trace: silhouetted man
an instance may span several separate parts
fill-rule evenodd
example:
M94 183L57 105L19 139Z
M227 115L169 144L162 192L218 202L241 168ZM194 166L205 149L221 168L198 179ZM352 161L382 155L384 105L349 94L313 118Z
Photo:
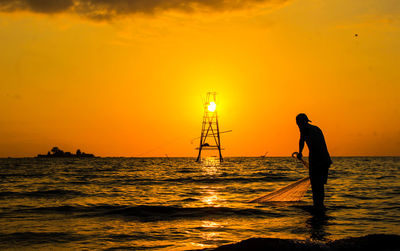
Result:
M316 126L309 124L310 120L308 118L305 113L299 113L296 118L296 122L300 130L299 151L298 158L302 160L302 151L304 147L304 141L307 145L309 150L309 174L312 188L313 198L313 203L315 208L320 209L324 209L324 186L327 182L329 168L332 163L326 144L322 131Z

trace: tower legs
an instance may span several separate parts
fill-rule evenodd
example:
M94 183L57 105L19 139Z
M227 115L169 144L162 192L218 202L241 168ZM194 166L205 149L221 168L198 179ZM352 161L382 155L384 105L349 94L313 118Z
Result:
M206 97L206 101L204 104L204 111L200 141L200 145L197 149L199 150L196 162L201 162L201 154L202 150L218 150L219 159L221 163L223 159L221 151L222 150L220 140L220 134L218 120L216 100L216 92L208 92Z

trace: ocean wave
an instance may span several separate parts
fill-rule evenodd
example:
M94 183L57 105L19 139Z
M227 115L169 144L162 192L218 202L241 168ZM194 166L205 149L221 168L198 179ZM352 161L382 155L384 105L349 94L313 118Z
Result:
M120 242L140 240L158 241L163 240L168 240L169 237L165 235L149 235L148 233L144 232L143 233L135 234L109 234L103 237L101 238L103 238L110 241Z
M224 207L208 207L192 208L188 208L169 206L153 206L139 205L141 206L112 209L104 213L107 215L115 215L131 217L138 217L147 220L158 220L176 218L211 217L221 217L244 216L272 216L272 213L266 212L262 210L258 209L239 209ZM277 216L274 213L273 216Z
M268 212L260 209L242 209L223 207L190 207L190 208L174 206L153 206L145 205L131 206L109 205L93 205L91 206L69 206L47 207L41 207L15 210L11 213L26 213L49 214L53 213L58 214L74 214L78 217L125 217L141 221L157 221L184 218L215 217L243 217L247 216L256 217L281 217L281 214Z
M46 177L46 174L44 173L37 173L33 172L29 173L15 173L9 172L11 173L1 174L0 175L0 179L5 180L10 180L14 178L25 178L23 179L30 178L41 178Z
M35 197L33 198L41 197L45 197L45 198L58 196L67 197L82 196L87 195L81 192L73 190L54 189L52 190L43 190L27 192L0 192L0 198L5 197Z
M212 176L206 177L202 176L192 177L168 178L161 179L147 178L137 178L115 177L111 180L103 180L102 183L117 184L124 184L141 183L141 185L160 184L168 182L185 183L185 184L196 183L212 184L221 183L233 182L242 183L265 182L291 181L297 180L299 177L290 177L283 175L271 175L263 177L257 176L259 177L224 177L220 175L218 176Z
M189 177L185 178L167 179L160 180L160 181L169 182L181 182L186 184L187 183L216 183L237 182L244 183L263 182L284 181L291 181L295 180L295 179L284 176L267 176L265 177L231 177L221 178L217 177L197 178Z
M9 247L15 245L19 247L24 246L29 246L34 244L57 243L68 243L74 241L78 241L86 239L88 237L77 234L65 232L15 232L17 233L0 234L0 247Z
M232 183L241 183L243 184L259 182L268 182L291 181L295 181L297 177L295 178L282 175L270 175L272 176L260 177L223 177L219 176L215 177L203 177L205 176L193 177L169 178L163 179L141 178L118 178L118 177L108 180L102 180L102 184L116 184L120 185L123 184L127 184L140 183L140 185L158 185L166 183L173 183L196 184L209 184ZM83 182L70 182L76 184L80 184Z
M220 251L230 251L234 250L238 251L243 250L265 250L276 251L274 250L285 251L299 250L310 251L353 251L376 250L396 251L400 250L400 235L376 234L359 237L346 238L325 243L308 241L303 241L287 239L271 238L252 238L233 244L227 244L211 250Z
M117 250L121 251L122 250L161 250L159 249L168 250L173 250L173 245L171 244L169 245L159 245L143 246L145 245L136 246L128 245L115 247L104 249L106 251L110 251Z

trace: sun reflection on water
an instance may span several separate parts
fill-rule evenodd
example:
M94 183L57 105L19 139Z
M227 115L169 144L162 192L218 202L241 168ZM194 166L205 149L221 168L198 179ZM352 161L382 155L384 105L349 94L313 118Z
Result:
M201 200L205 205L209 206L213 206L218 207L220 206L218 202L220 200L217 193L216 192L212 190L207 190L209 191L205 191L205 195L201 198Z
M202 223L202 227L207 228L215 228L220 227L223 225L220 223L208 220L203 220Z
M218 173L218 169L220 164L220 160L216 157L206 157L201 160L201 166L206 175L214 175Z
M223 224L215 221L208 220L204 220L202 221L201 222L201 229L203 229L200 234L200 238L202 239L202 243L197 243L194 245L204 247L202 248L212 247L213 245L212 243L221 239L223 234L222 233L221 229L224 227Z

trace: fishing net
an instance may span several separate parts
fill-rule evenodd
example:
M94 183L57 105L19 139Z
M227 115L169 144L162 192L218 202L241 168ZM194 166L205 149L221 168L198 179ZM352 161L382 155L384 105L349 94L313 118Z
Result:
M284 187L274 191L270 193L255 199L249 202L277 202L279 201L283 202L296 201L300 201L309 188L310 184L310 180L309 177L305 177ZM304 166L308 167L308 163L307 163L303 160L301 160ZM297 153L293 153L292 156L296 158Z
M251 201L249 202L273 202L280 201L284 202L291 201L300 201L309 188L310 184L310 180L308 176L304 178L299 180L284 187L274 191L268 194L258 198Z

